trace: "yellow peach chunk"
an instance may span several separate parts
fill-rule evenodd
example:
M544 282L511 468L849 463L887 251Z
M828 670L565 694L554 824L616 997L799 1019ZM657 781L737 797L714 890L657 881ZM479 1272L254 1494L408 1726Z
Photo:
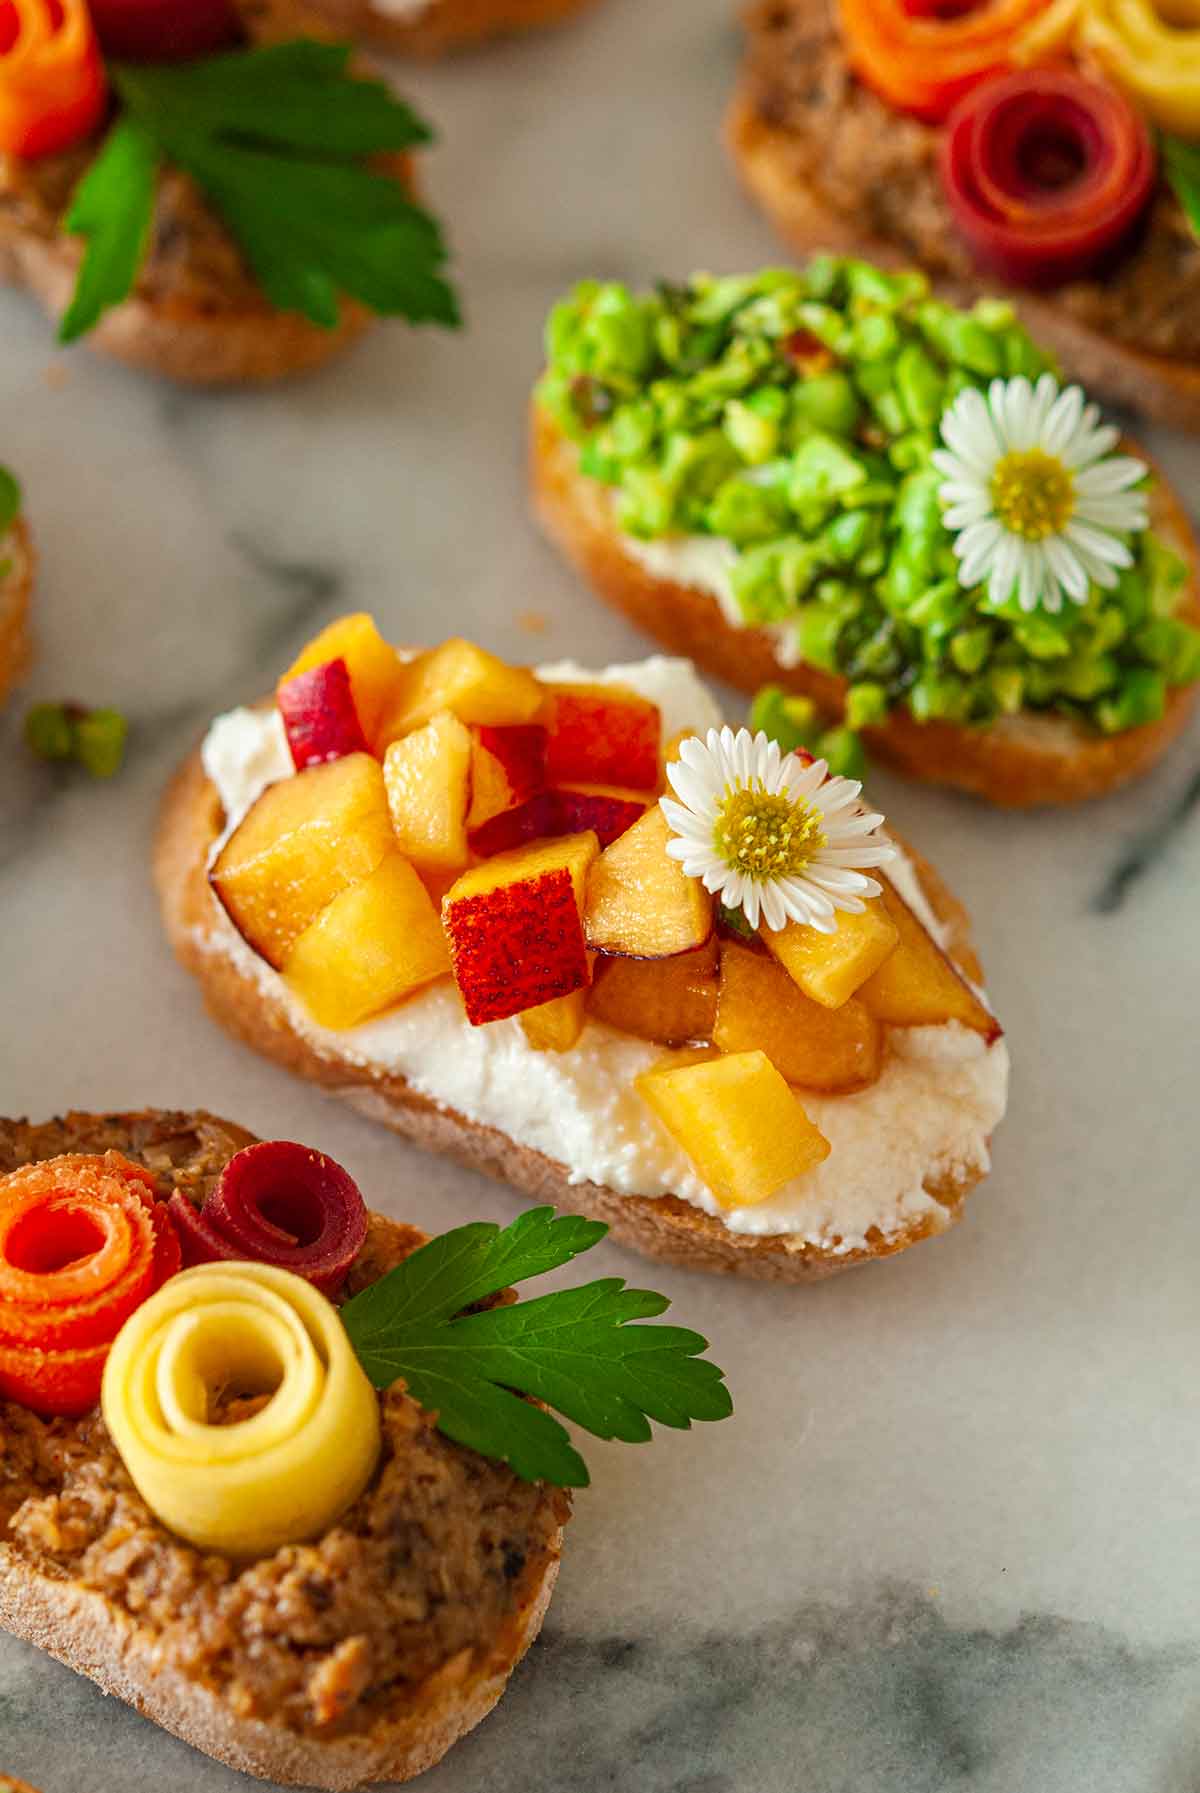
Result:
M219 852L209 874L210 884L237 929L255 951L278 970L294 941L338 894L368 876L395 845L381 767L373 757L361 752L306 769L265 789Z
M403 669L401 684L382 724L381 739L385 745L427 722L436 712L448 709L466 724L495 725L525 724L536 720L546 704L546 693L529 670L511 667L494 655L463 639L452 639L412 660Z
M449 711L439 712L420 728L387 746L382 769L398 850L423 870L459 870L468 863L467 819L472 755L471 732Z
M834 1010L848 1000L894 951L900 936L879 897L868 900L862 913L838 911L836 931L828 934L793 920L780 931L761 926L760 938L800 988L811 999Z
M385 710L395 699L401 683L403 665L394 648L383 640L372 617L366 613L354 613L338 619L321 632L308 644L279 681L281 685L298 675L326 662L343 659L346 664L355 705L366 739L374 746Z
M589 878L584 922L589 946L601 953L642 958L662 958L696 949L711 937L713 926L712 899L698 879L691 878L665 850L671 833L657 802L600 855Z
M295 942L283 966L283 977L320 1025L334 1029L351 1028L449 971L449 956L438 913L414 868L394 850L365 881L342 892Z
M735 942L722 943L719 993L713 1041L725 1053L761 1049L790 1084L825 1093L847 1093L864 1088L878 1079L882 1057L882 1028L860 999L852 997L836 1009L827 1008L807 997L770 955Z
M954 1021L985 1035L989 1040L999 1037L1003 1029L892 885L884 880L883 902L899 934L898 948L861 987L858 994L865 1007L881 1021L894 1026L934 1025Z
M523 1011L518 1018L530 1047L539 1051L565 1052L576 1046L586 1021L586 989L580 989Z
M809 1118L787 1082L763 1051L750 1051L683 1062L667 1060L636 1079L636 1087L655 1115L691 1160L698 1175L724 1209L761 1204L785 1184L811 1170L830 1154L829 1143Z

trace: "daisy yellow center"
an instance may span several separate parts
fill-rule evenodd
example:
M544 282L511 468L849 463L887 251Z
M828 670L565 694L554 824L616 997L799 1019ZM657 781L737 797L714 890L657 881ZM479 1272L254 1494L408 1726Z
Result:
M1062 531L1070 520L1074 509L1075 491L1072 474L1059 458L1037 448L1021 451L1010 451L997 462L991 477L991 499L995 515L1008 531L1029 541L1041 541Z
M728 788L716 812L713 834L714 848L730 869L760 881L801 875L827 840L821 829L822 814L809 803L780 794L770 794L757 781L749 787Z

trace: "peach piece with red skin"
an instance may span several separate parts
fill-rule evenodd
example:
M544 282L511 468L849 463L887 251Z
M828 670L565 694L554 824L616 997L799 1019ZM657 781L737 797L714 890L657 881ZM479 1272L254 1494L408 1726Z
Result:
M551 794L556 802L558 813L557 832L568 833L591 829L597 834L603 849L627 831L645 812L651 801L650 795L622 787L580 783L555 787Z
M346 660L338 658L312 667L279 683L276 700L296 771L355 753L370 751L356 707Z
M469 1022L474 1026L512 1016L585 988L589 981L589 962L581 921L587 873L599 851L595 834L587 833L531 843L495 857L465 872L443 899L442 916L455 976Z
M540 723L498 726L484 724L472 727L471 798L466 826L473 831L500 814L524 803L545 785L547 731Z
M310 641L279 681L280 686L322 664L339 659L345 661L356 710L365 736L372 749L376 748L379 726L385 710L399 687L403 666L394 648L382 639L372 617L366 613L353 613L335 621Z
M612 684L568 684L548 686L551 697L546 777L551 784L583 782L630 787L651 792L658 788L661 738L661 715L658 706L628 687Z

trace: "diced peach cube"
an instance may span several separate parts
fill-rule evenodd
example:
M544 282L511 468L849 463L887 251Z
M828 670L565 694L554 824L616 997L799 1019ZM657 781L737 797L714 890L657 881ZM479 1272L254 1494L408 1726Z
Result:
M471 799L467 825L472 832L502 813L524 803L537 792L544 788L547 732L539 723L503 727L483 725L472 727Z
M882 1059L882 1028L860 999L852 997L835 1010L807 998L772 956L728 939L721 946L720 985L713 1041L726 1054L761 1049L790 1084L825 1093L846 1093L864 1088L878 1078Z
M470 731L449 711L441 711L421 727L387 747L382 771L398 850L421 869L442 870L462 869L468 862L467 815L472 749Z
M556 786L553 793L558 807L558 832L578 832L589 828L595 831L604 849L628 830L645 812L651 800L648 794L618 786L577 784Z
M883 879L883 902L900 936L897 948L858 991L863 1005L881 1021L894 1026L931 1025L954 1021L983 1034L990 1042L1002 1035L1000 1025L887 879Z
M601 956L596 962L587 1007L594 1018L634 1036L669 1045L712 1040L716 1020L718 994L716 945L712 941L698 949L658 960Z
M554 784L582 782L620 785L653 792L658 786L661 715L657 706L628 687L612 684L563 684L546 687L552 695L547 763L548 781Z
M369 749L354 700L346 661L342 657L313 667L281 682L277 690L277 702L296 771Z
M679 1063L667 1060L636 1079L636 1087L663 1125L690 1158L699 1176L723 1208L735 1208L762 1203L785 1184L814 1168L830 1154L830 1144L812 1122L780 1072L760 1050Z
M294 943L283 965L283 977L320 1025L333 1029L351 1028L449 971L449 958L440 919L416 871L398 852L392 851L367 879L342 892Z
M470 852L485 858L511 850L527 842L560 834L560 810L555 792L544 790L536 793L524 803L495 816L469 834Z
M575 1046L582 1032L586 1018L586 990L580 989L521 1012L519 1020L530 1047L540 1051L566 1052Z
M469 1021L475 1025L511 1016L584 988L590 979L582 922L582 908L588 870L599 850L595 834L587 833L533 843L499 855L465 872L445 896L442 912L455 976Z
M661 958L695 949L710 938L713 927L712 900L699 880L688 877L665 849L671 833L657 803L601 854L589 878L585 919L588 944L601 953L646 958Z
M375 748L379 728L384 712L394 699L400 684L402 665L394 649L382 639L372 617L364 612L343 616L323 630L306 646L281 679L280 686L317 666L338 659L345 660L356 709L367 741Z
M828 934L802 923L790 922L780 931L760 928L761 939L799 987L810 998L828 1008L838 1008L851 997L895 949L900 935L879 897L867 900L863 913L838 911L836 931Z
M466 724L509 725L536 722L545 704L547 694L528 670L511 667L495 656L465 640L453 638L404 665L400 687L382 723L381 740L384 746L423 724L440 710L449 709Z
M220 851L209 873L210 883L233 923L251 947L278 970L294 942L339 893L369 876L395 844L380 764L362 752L307 769L266 789Z

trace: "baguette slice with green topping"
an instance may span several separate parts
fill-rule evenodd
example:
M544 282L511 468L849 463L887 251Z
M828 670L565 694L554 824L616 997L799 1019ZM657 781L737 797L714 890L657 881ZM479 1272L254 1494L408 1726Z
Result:
M532 420L532 500L545 532L603 598L668 647L746 692L773 683L851 721L877 757L915 778L957 787L1007 807L1060 803L1101 795L1150 769L1187 722L1200 687L1200 611L1196 545L1180 501L1156 469L1144 486L1145 527L1122 535L1113 550L1127 562L1111 588L1089 583L1085 602L1020 609L1016 589L1002 602L962 587L939 471L942 419L963 394L1051 378L1053 365L999 301L961 312L932 297L921 275L889 275L864 263L826 256L802 271L694 280L638 296L615 284L586 283L553 312L548 333L548 368L535 397Z

